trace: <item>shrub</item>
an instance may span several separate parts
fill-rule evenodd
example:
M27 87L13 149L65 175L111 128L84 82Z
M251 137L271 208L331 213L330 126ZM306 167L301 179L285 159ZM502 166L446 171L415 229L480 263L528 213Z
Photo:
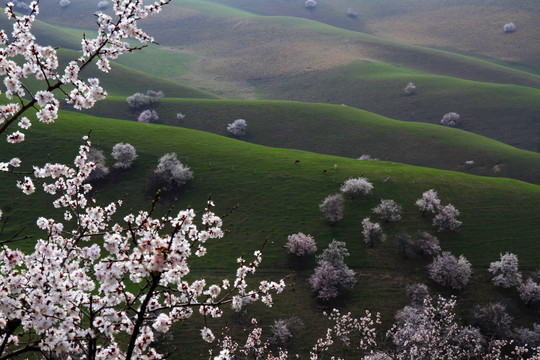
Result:
M167 153L160 158L157 166L152 172L150 180L150 189L153 191L159 189L166 191L172 190L173 188L182 186L193 179L193 173L190 168L183 165L177 158L177 153Z
M382 199L380 204L371 210L376 214L383 220L386 222L396 222L401 220L401 210L402 210L401 206L397 204L394 200L390 199Z
M427 267L431 278L439 284L458 290L465 286L468 282L472 271L470 262L462 255L458 259L449 252L444 252L435 258L431 264Z
M227 125L227 131L229 131L232 135L237 137L244 136L247 132L247 124L246 120L242 119L236 119L234 122Z
M87 161L92 162L95 164L93 169L90 174L86 180L89 182L94 182L102 179L106 177L109 173L109 169L106 165L106 158L102 150L95 148L91 148L87 156Z
M512 22L504 24L503 29L504 33L511 33L515 31L516 27L514 23Z
M121 169L127 169L131 167L132 163L137 157L136 150L131 144L127 143L118 143L113 146L111 155L117 162L113 166L114 168Z
M298 256L302 256L308 254L314 254L317 250L316 244L314 238L310 235L306 235L300 232L301 233L293 234L289 235L287 244L285 246L291 254Z
M453 205L449 204L442 208L438 214L434 217L432 225L440 232L448 230L453 230L451 231L457 230L461 225L463 223L455 218L461 214L459 212Z
M337 194L328 195L319 206L320 209L324 214L326 218L331 224L335 224L335 223L343 218L344 199L342 194L337 193Z
M156 111L152 109L150 109L142 111L138 117L138 122L147 123L151 123L156 122L160 119Z
M458 113L454 112L449 112L444 115L440 122L441 125L451 127L455 127L457 126L460 119L460 115Z
M508 288L514 287L520 285L522 281L522 276L518 269L518 259L517 255L508 252L504 254L505 255L500 254L500 261L491 262L488 271L496 276L492 278L492 282L497 286Z
M351 194L353 198L357 195L361 194L362 195L366 195L370 193L373 189L373 185L367 179L363 177L357 178L350 178L344 182L340 189L341 192Z
M404 89L406 95L414 95L416 91L416 87L414 83L410 82L409 82Z
M304 5L305 7L305 8L309 9L313 9L317 6L317 2L314 0L306 0Z

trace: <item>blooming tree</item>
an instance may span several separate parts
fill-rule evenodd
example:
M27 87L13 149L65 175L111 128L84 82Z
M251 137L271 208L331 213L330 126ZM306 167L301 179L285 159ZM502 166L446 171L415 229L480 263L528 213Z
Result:
M138 92L130 96L126 99L132 111L148 109L153 108L158 104L160 99L165 96L163 91L147 90L147 93L145 94ZM106 3L105 7L108 5Z
M113 166L114 168L121 169L125 170L131 167L133 162L137 157L136 151L135 147L128 143L118 143L113 146L111 155L117 162Z
M510 335L512 318L508 313L505 306L499 302L491 303L483 305L476 305L473 310L473 316L474 324L481 330L483 334L489 337L495 337L499 339L507 338Z
M386 238L379 223L375 223L371 222L370 218L364 218L362 221L362 225L363 229L362 232L364 240L367 243L372 247L374 247L374 243L377 238L383 242Z
M167 153L160 158L157 166L150 175L150 189L153 191L159 189L167 191L171 190L176 187L180 187L193 179L193 173L189 167L183 165L178 159L176 153Z
M520 285L522 281L522 276L518 269L518 258L516 254L506 252L504 255L500 254L500 261L491 262L488 271L496 276L492 277L492 282L497 286L508 288L515 287Z
M158 121L159 117L157 111L153 109L149 109L142 111L137 118L138 122L147 123L153 123Z
M227 125L227 131L228 131L233 135L237 137L244 136L247 132L247 123L245 119L237 119L231 123Z
M459 259L454 256L449 252L445 251L434 259L432 263L427 266L430 277L439 284L458 290L463 288L468 283L472 270L470 262L462 255L460 255Z
M440 210L440 206L440 199L439 199L436 191L432 189L426 191L422 194L422 198L416 200L415 204L421 210L424 217L427 212L434 213Z
M68 7L71 3L71 1L69 0L60 0L59 3L59 5L63 8L64 8Z
M96 148L91 148L87 155L88 161L93 163L94 165L92 170L86 179L86 181L90 182L94 182L100 180L104 178L108 175L110 171L106 164L106 157L103 152L103 151Z
M298 256L303 256L307 254L314 254L317 250L316 244L314 239L310 234L306 235L300 232L301 233L292 234L288 236L288 240L285 246L291 254Z
M391 199L382 199L380 204L371 210L376 214L383 220L388 223L389 222L396 222L401 220L401 213L402 209L401 206Z
M97 6L99 10L103 10L107 8L109 6L109 2L105 0L103 0L98 2Z
M343 218L344 203L344 199L342 194L337 193L337 194L328 195L319 206L319 208L324 214L327 220L333 225Z
M529 277L529 278L518 287L519 297L526 303L524 304L530 305L536 303L540 303L540 284Z
M313 9L317 6L317 2L314 0L306 0L304 4L305 8L309 9Z
M313 289L316 293L318 299L325 300L330 300L337 297L342 292L351 290L356 282L355 276L355 272L348 267L344 262L344 258L350 254L346 247L344 242L333 240L318 258L318 265L315 269L314 274L310 277L309 281Z
M207 284L205 279L185 278L190 272L189 259L194 256L201 257L207 253L206 242L223 238L222 221L211 210L213 204L210 200L202 217L202 228L194 224L195 212L191 209L156 217L155 209L130 212L122 218L117 213L123 202L119 200L100 206L90 195L92 187L87 180L98 164L90 160L91 142L86 136L73 165L53 163L33 167L31 172L19 172L20 158L0 162L0 170L18 175L17 187L28 196L36 191L35 183L40 184L45 192L55 197L51 208L63 209L62 218L39 217L36 222L43 235L35 242L34 250L27 253L8 247L4 241L0 253L0 359L31 357L93 359L162 359L153 346L154 331L166 332L174 322L189 318L197 311L202 315L205 324L201 332L203 339L210 342L215 337L206 324L208 319L220 317L227 303L237 310L244 302L260 300L268 305L272 304L272 292L281 292L285 285L283 281L275 282L263 281L251 288L246 281L247 276L254 273L262 260L261 251L255 251L253 259L239 258L236 276L216 284ZM77 109L89 108L106 95L97 78L83 80L79 74L94 61L103 72L110 71L109 60L136 49L125 41L129 36L145 43L154 40L139 28L136 22L158 11L170 1L161 0L147 5L141 0L116 0L113 7L114 16L97 13L98 37L82 39L82 53L78 59L68 63L63 72L58 72L58 59L54 47L37 45L31 28L39 11L38 1L30 3L27 16L15 14L13 2L7 4L6 13L13 22L12 37L0 30L0 73L4 78L8 103L0 106L0 134L17 125L23 130L31 127L31 120L25 116L28 110L36 107L36 117L41 122L50 123L56 120L59 103L52 91L59 90L66 95L66 100ZM23 84L30 76L43 83L43 90L32 92ZM9 143L24 142L24 133L18 130L6 136Z
M504 24L503 29L504 33L511 33L515 31L516 27L514 23L512 22Z
M432 223L439 233L447 230L456 231L461 225L463 223L455 218L460 215L459 211L451 204L448 204L441 209L439 213L435 216Z
M426 232L418 232L416 236L415 247L417 252L421 254L430 256L434 256L439 253L441 249L438 238Z
M410 82L409 82L404 89L406 95L414 95L416 92L416 87L414 83Z
M357 178L351 178L347 179L341 187L340 191L344 193L350 193L353 198L359 195L366 195L370 193L373 189L373 184L363 177Z
M441 125L451 127L456 127L460 119L460 115L458 113L454 112L449 112L444 115L440 122Z

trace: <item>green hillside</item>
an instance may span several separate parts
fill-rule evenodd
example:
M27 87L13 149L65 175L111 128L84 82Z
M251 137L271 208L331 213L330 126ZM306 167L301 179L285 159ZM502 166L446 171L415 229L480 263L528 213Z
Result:
M436 125L398 121L346 106L277 101L207 100L186 99L162 99L157 109L160 123L206 131L225 136L231 135L226 131L227 124L238 118L247 119L249 133L241 139L256 144L312 151L318 153L358 158L365 153L379 159L450 170L457 170L479 175L509 177L540 184L540 154L521 150L469 132ZM90 111L98 116L128 119L136 121L138 113L130 112L125 98L111 98L98 104ZM414 101L423 95L418 94L402 101ZM180 111L186 118L179 121L175 115ZM473 160L475 165L465 165L468 160Z
M127 194L121 215L130 209L149 208L152 196L144 191L146 176L163 153L176 152L181 160L195 172L195 180L180 193L177 209L192 205L197 210L201 210L208 194L212 194L219 214L224 214L236 204L240 206L225 222L226 238L209 246L209 256L197 262L193 277L209 273L209 279L231 277L236 264L235 259L242 253L248 255L267 239L260 277L280 278L294 271L293 287L277 298L275 310L256 307L247 311L248 315L231 314L222 321L243 325L253 316L260 317L265 328L275 319L299 315L307 325L301 340L293 346L298 350L305 350L326 326L320 314L326 306L315 301L306 282L315 264L313 256L300 263L287 255L283 247L288 234L300 231L314 235L320 251L333 239L345 241L352 255L346 261L358 274L358 283L352 293L334 303L343 310L361 314L365 308L381 312L386 323L390 321L393 312L405 303L404 286L412 281L425 281L436 290L449 294L427 279L425 266L429 261L425 259L403 260L396 247L395 235L403 229L412 234L419 229L430 230L430 218L423 218L413 203L426 189L435 188L444 204L453 203L461 212L462 227L459 232L439 234L443 249L464 255L473 263L474 275L471 284L459 294L460 304L465 307L473 303L503 299L512 303L513 314L520 323L535 316L535 308L526 308L511 298L512 292L498 290L490 284L486 269L490 262L498 259L500 252L510 251L519 255L521 270L528 274L537 267L540 256L540 219L535 214L540 198L540 187L509 179L477 177L457 172L442 171L388 162L365 162L352 159L292 150L265 147L193 130L98 118L64 112L57 124L48 127L37 124L32 127L26 143L19 147L1 143L0 150L8 158L14 150L26 164L45 163L50 153L54 162L70 162L77 150L81 135L92 129L93 144L107 153L116 142L129 142L135 146L139 156L132 169L122 172L114 170L104 182L97 185L97 198L106 201ZM26 225L29 232L35 232L35 217L46 212L49 206L42 196L33 195L33 202L13 190L13 182L3 176L0 191L4 213L11 218L6 229L6 235ZM318 204L327 195L338 191L345 178L366 175L375 185L374 193L355 201L347 200L344 219L335 226L328 226L318 209ZM362 242L360 220L370 215L370 211L383 198L392 198L404 206L403 221L384 225L388 240L372 249ZM201 323L188 322L176 328L174 342L180 346L189 344L191 359L202 350L192 344L201 344L197 329ZM165 212L171 201L171 195L164 197L158 211ZM190 328L194 337L187 336L182 331ZM223 326L222 322L215 325L216 329ZM24 247L32 245L30 239Z

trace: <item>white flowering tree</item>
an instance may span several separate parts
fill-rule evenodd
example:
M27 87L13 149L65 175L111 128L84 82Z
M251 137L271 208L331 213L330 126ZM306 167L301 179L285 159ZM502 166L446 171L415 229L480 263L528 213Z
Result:
M496 285L506 288L516 287L520 285L522 281L522 275L518 269L518 259L517 255L508 252L500 255L500 261L491 262L488 271L494 275L496 275L492 278L492 282Z
M401 206L391 199L382 199L379 205L372 209L373 213L377 215L385 222L396 222L402 219L401 214L402 210Z
M18 239L0 237L0 359L34 357L72 359L163 359L153 346L154 332L166 332L174 322L189 318L198 311L204 320L201 333L204 340L211 342L215 337L206 324L208 319L220 317L226 304L236 310L247 302L261 300L268 305L272 304L272 292L281 292L285 286L284 281L275 282L263 281L253 287L248 287L246 277L255 272L262 259L260 251L256 251L252 259L239 258L236 276L209 285L204 278L185 278L190 272L190 258L206 256L206 243L223 237L222 220L212 212L213 203L209 201L202 217L202 227L194 225L195 211L188 209L161 216L155 214L155 200L150 211L131 211L123 216L117 214L123 200L117 200L101 206L90 196L92 188L87 179L97 165L88 159L92 145L86 135L72 166L56 163L48 163L42 166L34 165L31 172L20 172L21 158L0 159L0 171L15 174L19 179L16 187L29 196L37 190L35 183L54 198L50 212L38 218L36 224L42 232L32 251L24 252L7 244ZM82 37L82 54L60 71L55 47L38 45L32 32L32 26L39 11L38 1L34 1L28 7L28 15L16 15L13 2L6 5L6 13L13 23L13 30L9 38L5 31L0 31L0 69L8 103L0 106L0 133L7 133L8 144L24 142L25 134L21 132L33 124L27 114L35 108L35 118L44 123L52 123L57 117L60 103L54 95L61 92L75 109L87 109L106 96L97 78L83 80L81 72L94 62L104 73L110 70L109 60L136 49L125 40L132 37L146 44L154 40L137 26L137 22L158 11L170 1L162 0L147 4L140 0L116 0L113 6L113 16L96 13L98 27L97 38ZM30 77L42 82L42 90L32 92L24 84ZM63 216L55 218L50 215L57 212L62 208ZM20 130L12 131L17 124ZM0 210L0 218L6 214Z
M436 191L432 189L426 191L422 194L422 198L416 200L415 205L421 210L424 217L426 213L436 213L440 208L441 204Z
M355 198L358 195L366 195L370 193L373 189L373 184L363 177L357 178L351 178L347 179L341 187L340 191L344 193L351 194L351 197Z

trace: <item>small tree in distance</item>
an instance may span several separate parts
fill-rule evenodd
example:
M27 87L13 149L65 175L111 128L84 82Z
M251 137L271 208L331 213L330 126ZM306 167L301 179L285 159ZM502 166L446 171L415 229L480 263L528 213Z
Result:
M357 178L350 178L346 180L340 189L341 192L350 194L354 199L358 195L366 195L370 193L373 189L373 185L367 179L363 177Z
M117 161L113 166L115 168L124 170L130 168L133 162L137 157L135 147L128 143L118 143L112 148L112 152L111 154L113 158Z
M514 23L512 22L504 24L503 29L504 33L511 33L515 31L516 27Z
M347 16L351 18L355 18L359 15L358 14L354 9L350 8L348 8L347 11Z
M314 0L306 0L304 4L305 8L309 9L313 9L317 6L317 2Z
M500 254L500 261L491 262L488 271L496 276L492 278L492 282L497 286L500 286L504 288L508 288L515 287L520 285L522 281L522 276L518 269L518 258L516 254L506 252L504 255Z
M383 221L387 222L396 222L401 220L401 206L397 204L394 200L390 199L382 199L379 205L371 210L380 217Z
M518 288L519 295L526 305L531 305L536 303L540 303L540 283L536 282L530 276L526 281L521 284Z
M234 122L227 125L227 131L228 131L233 135L237 137L244 136L247 132L247 124L246 120L242 119L236 119Z
M434 256L439 253L441 249L438 238L426 232L418 232L416 238L415 245L417 252L421 254L430 256Z
M344 204L344 199L342 194L337 193L337 194L328 195L319 206L319 208L324 214L326 219L333 225L343 218Z
M150 175L150 190L153 191L160 189L167 191L171 190L176 187L179 187L185 184L189 181L193 179L193 173L190 168L183 165L177 158L177 153L167 153L160 158L157 166Z
M153 109L150 109L142 111L138 117L138 122L147 123L153 123L158 121L159 119L158 113Z
M409 82L404 89L406 95L410 96L415 94L416 92L416 87L414 83L410 82Z
M460 115L458 113L454 112L449 112L444 115L440 122L441 125L451 127L456 127L460 119Z
M306 235L300 232L301 233L292 234L288 236L288 241L285 246L289 251L289 253L293 254L297 256L303 256L307 254L314 254L317 250L316 244L314 238L310 235Z
M109 169L106 165L106 157L103 152L103 151L96 148L91 148L88 154L88 161L94 163L94 167L92 171L86 180L89 182L94 182L102 179L106 177L109 173Z

